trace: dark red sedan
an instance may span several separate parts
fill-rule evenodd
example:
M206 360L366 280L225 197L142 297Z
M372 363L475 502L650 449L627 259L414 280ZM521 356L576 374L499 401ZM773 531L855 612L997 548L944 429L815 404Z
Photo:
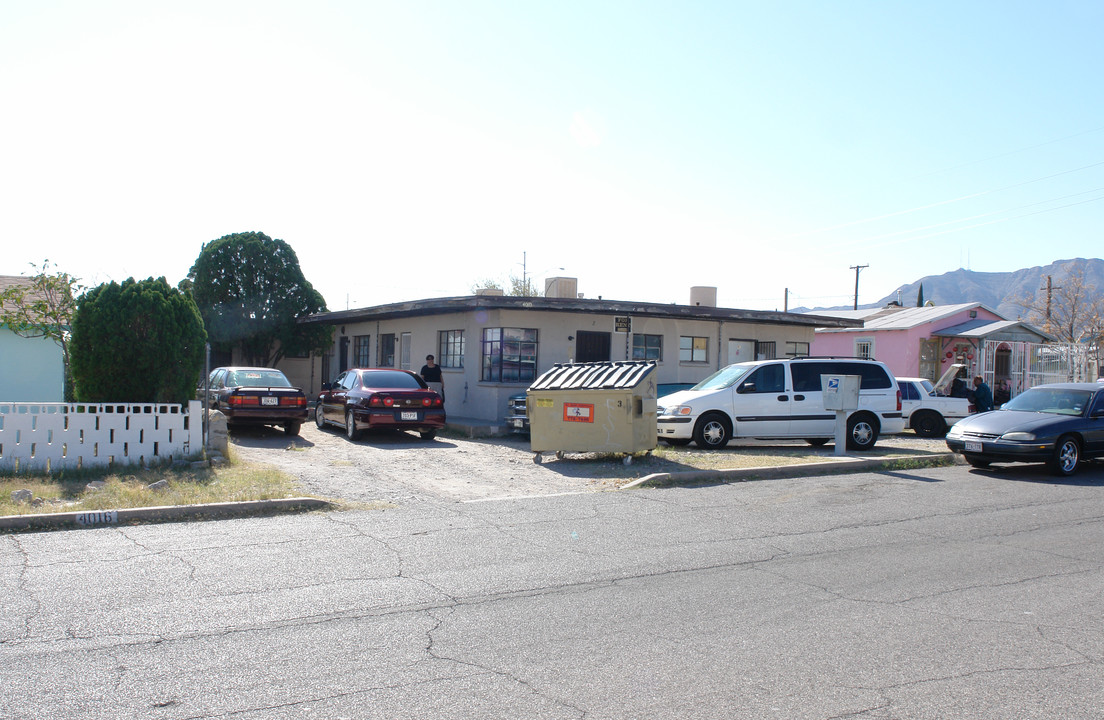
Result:
M363 429L415 430L425 439L431 439L445 426L446 416L441 396L427 386L420 376L412 372L394 369L350 369L340 374L334 382L324 384L315 409L316 424L322 430L328 423L344 428L347 438L356 440Z
M292 386L284 374L277 369L257 367L219 367L210 373L208 385L208 401L210 409L220 411L226 416L228 429L246 425L268 425L282 427L287 435L299 435L301 424L309 419L308 399L301 389ZM205 388L201 387L197 395L200 399Z

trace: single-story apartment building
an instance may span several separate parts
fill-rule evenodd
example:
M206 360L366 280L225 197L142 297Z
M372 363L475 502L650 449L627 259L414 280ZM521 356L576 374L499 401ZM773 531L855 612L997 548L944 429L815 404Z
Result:
M3 370L0 374L0 402L64 402L65 373L63 353L60 345L51 338L21 336L5 325L0 325L0 361L3 365ZM29 291L32 287L31 279L23 276L0 276L0 292L12 287L20 287Z
M859 321L794 313L716 308L716 288L691 288L691 304L684 305L580 298L575 278L549 278L544 297L509 296L485 291L469 296L430 299L316 314L300 319L304 323L321 323L335 327L333 350L303 366L300 359L280 364L291 380L315 394L323 383L350 367L393 367L419 371L428 355L434 355L443 372L448 415L489 424L501 424L509 396L523 391L539 376L557 363L627 360L656 360L658 385L694 384L723 366L742 361L809 354L816 327L848 328L861 325Z

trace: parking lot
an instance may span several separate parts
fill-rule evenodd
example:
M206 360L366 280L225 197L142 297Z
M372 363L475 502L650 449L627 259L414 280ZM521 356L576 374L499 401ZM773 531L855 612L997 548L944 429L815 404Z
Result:
M654 473L813 462L834 459L833 446L814 448L801 441L733 443L726 449L706 451L691 447L669 447L662 444L649 456L636 456L628 466L618 454L567 454L562 460L547 452L536 464L526 435L470 439L447 432L428 442L412 433L372 433L353 443L336 430L321 431L312 425L304 425L300 437L287 437L281 431L266 429L246 430L231 436L231 445L238 459L272 465L297 478L306 494L357 502L469 501L493 498L614 490L632 480ZM927 454L947 452L943 440L920 439L910 432L880 439L874 451L857 456L876 457L894 454Z

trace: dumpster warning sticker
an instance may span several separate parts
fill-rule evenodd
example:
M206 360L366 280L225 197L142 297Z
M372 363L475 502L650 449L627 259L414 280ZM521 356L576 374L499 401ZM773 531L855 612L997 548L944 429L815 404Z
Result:
M594 423L594 404L564 403L563 414L563 420L566 422L575 422Z

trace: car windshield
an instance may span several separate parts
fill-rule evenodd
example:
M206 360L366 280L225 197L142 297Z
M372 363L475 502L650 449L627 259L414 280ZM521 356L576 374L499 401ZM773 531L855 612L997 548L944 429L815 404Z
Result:
M230 373L227 379L226 385L232 387L290 387L290 383L281 371L275 370L262 370L239 370Z
M362 373L362 386L373 388L416 389L423 389L428 387L421 383L417 376L405 372L381 370L382 371L369 371Z
M1041 412L1066 415L1081 415L1090 400L1092 393L1086 390L1050 388L1038 387L1029 389L1003 405L1003 409L1033 412Z
M691 390L713 390L727 388L738 382L750 372L756 366L752 365L739 364L728 366L714 373L691 388Z

